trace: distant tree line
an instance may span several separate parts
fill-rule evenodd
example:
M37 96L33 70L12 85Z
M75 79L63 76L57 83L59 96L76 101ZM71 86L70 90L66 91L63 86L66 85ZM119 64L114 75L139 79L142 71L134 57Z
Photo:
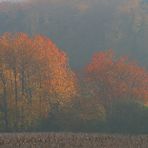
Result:
M79 72L75 72L70 68L68 58L65 52L61 50L48 38L44 36L38 35L31 37L24 33L5 33L0 38L0 131L10 131L14 132L19 131L62 131L85 132L100 132L123 133L148 133L148 71L135 63L130 61L127 57L120 57L116 56L113 50L103 51L95 53L88 65Z
M148 41L147 43L148 35L148 5L147 0L90 0L41 0L24 0L17 2L12 2L12 0L1 0L0 5L0 35L6 32L25 32L31 35L39 34L43 34L51 38L62 49L67 52L70 58L70 63L73 68L82 68L87 62L91 57L92 53L98 50L103 50L111 48L115 50L117 55L129 55L129 57L135 59L142 65L148 67ZM81 58L83 55L85 49L85 57Z

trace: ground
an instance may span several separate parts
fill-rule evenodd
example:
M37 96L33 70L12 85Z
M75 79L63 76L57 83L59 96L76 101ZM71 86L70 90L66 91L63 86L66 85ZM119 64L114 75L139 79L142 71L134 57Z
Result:
M10 134L6 133L8 134L0 134L0 148L148 148L148 135L143 136L141 135L136 136L122 135L124 136L118 135L111 135L87 134L83 134L63 133L24 133L14 134Z

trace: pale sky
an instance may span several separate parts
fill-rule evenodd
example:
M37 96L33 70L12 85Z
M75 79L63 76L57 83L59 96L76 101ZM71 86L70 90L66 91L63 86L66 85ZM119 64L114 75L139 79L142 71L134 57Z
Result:
M12 1L13 2L22 1L24 0L0 0L0 2L5 1Z

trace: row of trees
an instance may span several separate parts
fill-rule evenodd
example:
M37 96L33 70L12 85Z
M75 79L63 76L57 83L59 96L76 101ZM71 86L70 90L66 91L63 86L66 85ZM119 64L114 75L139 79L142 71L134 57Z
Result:
M148 71L137 65L137 64L129 61L126 57L117 58L112 50L96 53L93 57L91 61L81 73L74 73L70 68L68 64L68 58L66 54L56 47L56 46L49 38L40 35L31 37L24 33L18 33L14 34L6 33L0 37L0 122L1 130L36 130L51 130L96 131L101 131L105 130L112 131L120 131L120 129L124 127L129 128L135 124L131 121L131 116L137 116L137 121L141 120L143 129L142 131L140 122L135 128L139 127L139 131L145 132L147 123L148 112L146 106L148 102ZM126 117L126 113L131 115Z

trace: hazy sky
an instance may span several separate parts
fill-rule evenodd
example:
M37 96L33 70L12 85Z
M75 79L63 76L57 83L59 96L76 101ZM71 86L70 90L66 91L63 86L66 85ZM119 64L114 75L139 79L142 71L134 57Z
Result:
M139 61L143 61L140 63L148 63L148 44L147 40L148 36L147 21L147 12L145 7L140 2L143 0L76 0L0 0L0 1L20 2L25 1L32 2L30 6L27 5L22 8L28 8L20 10L22 5L18 6L18 9L19 10L15 10L17 7L8 7L10 13L0 15L1 20L0 23L0 33L17 31L18 32L26 32L32 34L43 34L51 38L57 45L61 49L67 52L70 58L71 65L74 65L74 67L83 66L91 57L93 53L99 50L103 50L111 48L115 50L120 54L125 54L137 59ZM142 26L142 29L138 28Z
M13 2L22 1L24 0L0 0L0 2L5 1L12 1Z

